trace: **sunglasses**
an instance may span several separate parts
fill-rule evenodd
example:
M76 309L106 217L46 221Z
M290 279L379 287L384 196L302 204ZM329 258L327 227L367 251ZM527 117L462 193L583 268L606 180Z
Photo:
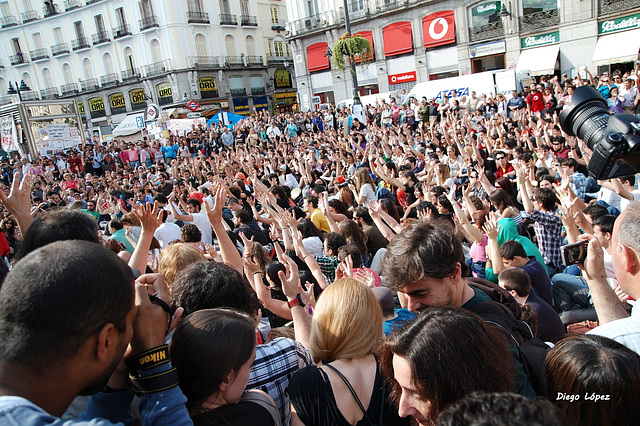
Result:
M503 156L501 157L496 157L497 160L500 160L506 158Z

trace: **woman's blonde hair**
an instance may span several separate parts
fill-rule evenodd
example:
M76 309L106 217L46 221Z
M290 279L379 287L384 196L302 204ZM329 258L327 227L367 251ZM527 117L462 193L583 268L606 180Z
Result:
M139 217L133 212L128 212L122 216L121 221L124 225L137 226L141 226L141 223Z
M186 243L177 243L175 244L171 244L162 250L159 265L159 272L162 273L168 285L171 285L178 273L190 265L199 261L206 260L202 252L190 244Z
M355 171L353 176L355 185L358 191L368 182L374 190L375 184L370 176L369 171L365 168L360 168Z
M446 164L440 163L437 166L436 172L438 181L438 184L441 185L450 177L450 172L449 168Z
M323 292L317 303L312 321L309 348L315 362L327 363L339 359L357 358L372 354L379 346L383 340L382 313L379 303L371 289L361 282L350 277L337 280Z

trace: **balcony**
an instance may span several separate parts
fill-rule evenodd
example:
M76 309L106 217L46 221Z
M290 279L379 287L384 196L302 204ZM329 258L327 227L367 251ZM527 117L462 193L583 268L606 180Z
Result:
M121 72L122 77L122 81L125 82L141 78L141 74L139 68L132 68L134 69L129 69Z
M558 9L550 9L552 10L540 11L526 14L520 18L520 32L526 32L559 25L560 21Z
M262 56L247 56L247 64L248 66L253 65L258 65L262 66L264 65Z
M29 61L24 56L22 53L18 53L15 55L11 55L10 58L10 62L12 66L23 64L25 64Z
M99 84L98 79L94 78L91 79L83 80L80 84L82 91L90 91L99 89Z
M188 23L202 23L209 24L210 22L208 13L197 11L188 11L187 13Z
M71 53L70 52L70 51L67 43L61 43L51 46L51 50L52 56L54 56Z
M166 67L164 62L160 61L162 62L158 62L147 65L144 66L144 70L145 74L147 77L159 75L164 73L167 72L167 67Z
M29 91L25 92L22 92L21 95L23 101L26 101L39 100L39 99L37 91Z
M32 61L36 61L49 58L49 56L46 48L43 48L39 49L33 50L29 52L29 56L30 56Z
M141 31L155 27L159 27L156 16L148 16L139 20L139 24L140 30Z
M65 96L79 93L78 87L78 83L72 83L68 84L65 84L60 87L62 96Z
M239 88L237 89L230 89L231 96L245 96L246 94L246 89L244 88Z
M404 0L377 0L376 5L378 12L384 12L401 8L405 7L406 3ZM352 2L353 4L358 2Z
M0 105L6 105L12 103L12 101L11 97L7 96L0 96Z
M74 51L92 47L89 45L89 41L88 38L84 37L79 37L71 42L73 52Z
M58 89L56 88L48 88L40 91L41 99L45 100L46 99L57 99L59 96ZM23 98L24 100L24 95Z
M127 36L131 36L132 34L129 25L125 24L118 27L113 28L112 35L113 33L114 40L117 39Z
M225 56L225 67L236 67L240 66L240 67L244 66L243 56Z
M90 5L101 1L103 0L86 0L85 5Z
M210 56L197 56L191 58L191 63L193 68L200 69L204 69L221 68L220 61L218 57Z
M2 28L13 27L11 26L16 26L18 25L18 21L16 19L13 15L9 15L2 18L0 18L0 24Z
M369 6L361 0L357 1L348 2L348 9L350 20L356 20L368 17L370 14ZM344 7L339 7L339 20L342 24L345 20L344 11Z
M64 3L65 12L66 11L68 11L81 7L81 4L79 0L65 0Z
M220 19L220 25L236 25L238 24L236 16L231 14L221 14L219 15Z
M272 23L271 25L271 29L274 31L281 31L285 30L285 26L284 23Z
M504 37L504 31L502 21L497 21L485 25L474 27L469 29L470 41L474 42L484 40L501 37Z
M108 32L104 31L102 31L97 33L92 36L92 42L94 46L99 44L106 43L111 41L111 39Z
M22 23L26 23L38 20L40 18L36 11L34 10L31 10L21 13Z
M119 84L119 80L118 75L117 73L111 73L100 77L101 85L102 87L106 87L115 85Z
M251 94L255 96L256 95L263 95L267 92L266 91L264 87L251 87Z
M241 25L244 26L258 26L257 20L255 16L245 15L241 15Z
M288 62L292 62L292 61L291 57L277 56L269 56L267 60L268 64L268 65L272 66L273 65L278 66L276 65L281 65L288 61Z
M44 18L45 18L59 14L59 12L57 6L53 1L48 1L50 2L45 2L45 6L43 8L43 12Z
M598 12L599 16L605 16L619 13L627 11L632 9L637 8L638 4L637 0L598 0Z

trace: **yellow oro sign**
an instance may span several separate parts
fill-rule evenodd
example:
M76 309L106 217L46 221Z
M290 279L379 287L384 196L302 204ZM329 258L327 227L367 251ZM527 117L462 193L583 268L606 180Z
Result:
M144 89L138 89L130 92L130 96L132 104L140 104L145 103L145 93Z
M90 111L93 111L91 112L103 111L105 110L105 106L102 98L95 98L90 100L89 99Z
M79 101L77 102L78 108L78 112L82 115L86 114L85 113L85 110L83 102Z
M117 93L115 94L110 96L110 101L112 108L118 108L125 107L125 99L123 94L121 93Z
M169 83L162 83L157 86L157 89L159 97L162 98L172 97L172 91L171 87Z
M216 87L215 80L214 78L203 78L199 79L199 85L200 91L217 91Z

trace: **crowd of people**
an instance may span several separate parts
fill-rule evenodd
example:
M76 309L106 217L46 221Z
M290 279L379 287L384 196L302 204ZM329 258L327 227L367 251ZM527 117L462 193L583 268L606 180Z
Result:
M637 113L638 73L588 74L574 78L543 77L520 93L459 96L454 92L435 99L391 99L366 107L365 119L337 109L273 115L264 110L232 126L200 126L164 139L89 143L49 157L2 160L0 264L0 424L131 424L265 425L472 424L635 425L635 402L640 396L640 308L633 307L640 294L640 197L635 175L598 182L587 174L592 149L560 128L559 115L578 86L592 85L607 99L612 113ZM563 259L562 246L582 241L587 245L587 259L576 265Z

